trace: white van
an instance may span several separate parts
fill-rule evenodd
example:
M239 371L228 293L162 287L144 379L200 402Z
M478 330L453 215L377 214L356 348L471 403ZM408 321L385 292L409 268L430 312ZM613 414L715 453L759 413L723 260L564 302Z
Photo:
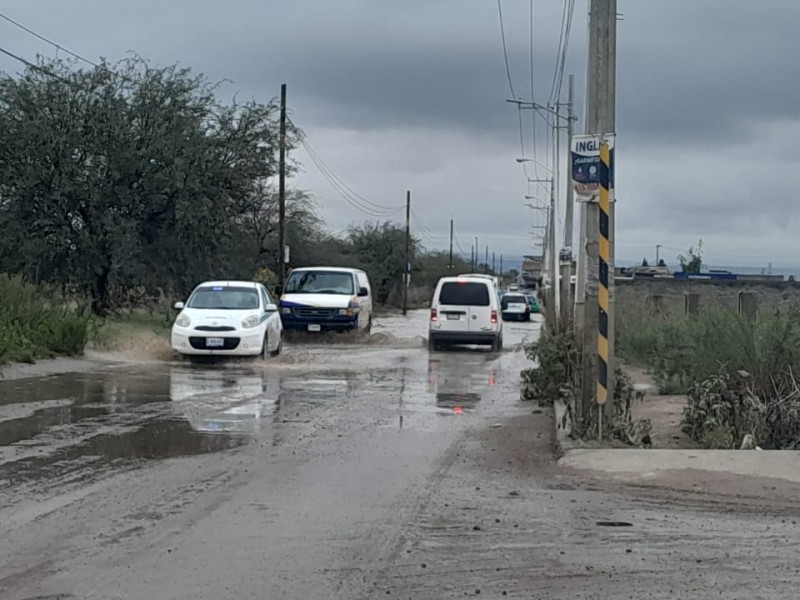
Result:
M490 345L495 352L502 349L503 337L502 322L498 292L492 280L484 276L442 277L437 284L432 301L429 328L429 350L439 350L451 344Z
M279 309L284 329L315 332L332 331L371 330L373 310L371 288L366 272L356 269L332 267L306 267L292 270L281 293Z

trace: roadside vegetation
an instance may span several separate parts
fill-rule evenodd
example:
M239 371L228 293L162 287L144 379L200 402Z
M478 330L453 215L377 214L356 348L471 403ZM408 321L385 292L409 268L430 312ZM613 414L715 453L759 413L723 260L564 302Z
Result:
M0 277L3 283L1 361L30 360L43 356L80 353L89 337L100 344L131 326L151 327L153 316L161 327L162 308L185 298L196 284L209 279L259 279L274 285L278 262L278 197L277 190L279 111L276 102L222 102L219 86L183 67L160 67L136 57L114 64L81 69L75 62L43 59L20 74L0 73ZM316 200L305 191L291 188L291 178L301 166L290 158L285 237L291 248L291 267L323 265L363 268L371 279L377 304L399 305L405 264L405 225L388 220L357 223L335 234L327 230L316 210ZM467 262L456 257L452 268L447 253L427 251L416 237L411 242L411 305L427 306L435 280L444 275L471 270ZM287 134L289 157L303 141L303 132L291 123Z
M78 355L82 353L89 337L91 322L88 312L85 308L56 294L47 294L35 286L25 282L20 276L0 275L0 364L10 362L33 362L37 359L63 355Z
M592 414L586 414L580 405L581 400L580 385L582 371L580 350L576 344L572 331L555 330L543 328L541 338L525 347L526 356L534 365L521 373L522 385L521 400L535 401L542 406L552 405L556 402L562 402L566 409L563 419L567 421L573 438L582 439L597 439L598 431L590 425L598 422L596 404L591 407ZM603 435L604 439L614 439L629 445L639 444L650 433L651 423L645 419L633 420L633 404L642 399L642 394L635 390L630 379L621 369L617 369L614 377L613 392L606 409L613 411Z
M638 307L626 307L624 318L618 319L618 352L629 362L648 367L663 394L688 394L688 404L684 412L683 429L692 439L710 448L737 448L749 443L768 448L794 447L800 443L800 387L796 378L800 372L800 309L760 316L756 321L730 310L708 310L696 315L678 315L659 312L651 306L642 305Z

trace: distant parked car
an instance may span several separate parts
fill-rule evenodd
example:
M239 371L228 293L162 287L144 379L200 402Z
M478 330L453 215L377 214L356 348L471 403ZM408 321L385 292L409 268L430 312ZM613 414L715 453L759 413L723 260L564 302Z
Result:
M249 281L209 281L197 286L186 303L176 303L175 308L180 311L174 323L171 333L171 344L174 351L190 357L211 356L274 356L280 353L282 346L282 325L278 310L267 289L260 283Z
M530 308L530 313L539 313L541 309L534 295L532 294L524 294Z
M501 304L502 316L503 320L515 320L526 321L530 320L531 309L528 301L523 294L509 292L502 299Z

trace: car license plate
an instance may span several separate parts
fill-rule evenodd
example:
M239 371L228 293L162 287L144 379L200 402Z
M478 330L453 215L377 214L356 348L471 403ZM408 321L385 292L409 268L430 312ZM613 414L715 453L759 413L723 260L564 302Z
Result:
M209 348L215 348L224 347L224 338L206 338L206 346Z
M447 320L460 320L460 315L458 314L447 314Z
M321 330L321 325L319 324L309 324L308 327L308 331L311 332L320 332Z

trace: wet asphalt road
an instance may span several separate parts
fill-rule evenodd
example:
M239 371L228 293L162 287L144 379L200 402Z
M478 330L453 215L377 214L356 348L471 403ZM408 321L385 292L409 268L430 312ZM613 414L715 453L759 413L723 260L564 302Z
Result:
M248 597L349 597L348 557L358 550L373 527L401 517L404 507L413 507L444 452L481 415L517 402L519 370L525 366L520 343L538 336L539 322L506 324L506 351L499 355L477 349L429 354L425 346L426 312L415 312L410 318L388 317L377 323L371 338L360 343L338 335L322 343L314 338L290 343L281 359L195 367L180 362L114 365L93 372L0 382L0 598L228 598L234 589Z
M795 558L800 536L794 506L756 505L742 511L735 502L624 488L560 470L553 464L550 416L518 401L519 370L527 366L520 343L538 336L539 323L507 324L504 353L473 351L429 354L424 345L425 313L382 319L371 338L359 345L340 337L326 343L305 339L290 345L280 360L197 368L178 363L118 364L89 373L0 382L0 600L94 599L359 599L392 597L417 600L478 596L487 598L795 598L800 580Z

